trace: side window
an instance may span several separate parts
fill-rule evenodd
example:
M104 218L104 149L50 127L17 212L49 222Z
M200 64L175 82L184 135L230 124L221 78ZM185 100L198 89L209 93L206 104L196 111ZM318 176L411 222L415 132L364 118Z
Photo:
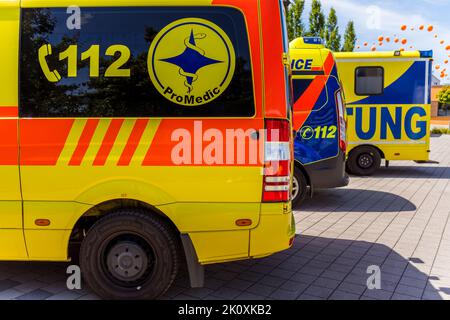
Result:
M71 28L67 21L70 17L64 8L22 8L20 75L20 117L253 117L255 113L251 58L245 18L239 10L227 7L186 7L92 8L81 8L81 28Z
M355 90L356 95L362 96L375 95L379 95L383 94L384 86L384 69L381 67L360 67L356 69Z

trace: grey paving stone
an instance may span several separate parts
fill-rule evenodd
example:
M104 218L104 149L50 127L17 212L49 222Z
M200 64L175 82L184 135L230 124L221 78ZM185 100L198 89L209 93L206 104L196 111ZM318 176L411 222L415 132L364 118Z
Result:
M282 289L276 289L269 297L270 299L279 300L294 300L301 294L296 292Z
M403 300L401 301L410 300L420 300L420 298L413 297L408 295L403 295L398 293L394 293L394 294L391 299L394 300Z
M264 296L268 296L277 289L274 287L257 283L248 288L246 291L247 292Z
M363 296L371 298L378 300L390 300L393 294L393 292L382 290L366 290L363 295Z
M324 299L326 299L332 294L333 290L333 289L326 288L313 285L312 285L304 291L304 294L307 295L318 297Z
M314 281L313 284L313 285L331 289L336 289L339 285L342 282L340 281L327 278L320 277Z
M412 287L400 284L401 285L398 285L395 291L395 293L406 295L418 298L421 298L424 290L416 287Z
M188 295L195 298L202 299L207 296L214 293L215 291L211 289L205 288L189 288L191 289L181 291L184 295Z
M278 287L282 285L286 280L286 279L269 275L267 276L258 281L258 283L274 287Z
M339 272L328 270L321 274L321 277L325 278L329 278L329 279L342 281L347 275L347 273Z
M223 287L219 289L214 291L212 294L213 295L216 297L218 297L227 300L231 300L235 298L242 293L242 291L226 287Z
M66 291L51 296L46 299L47 300L76 300L83 296L75 291L70 291L66 290Z
M343 291L335 291L331 296L329 299L332 300L359 300L360 296L360 295Z
M35 290L17 297L16 299L19 300L43 300L53 295L52 293L46 291L41 289L36 289L38 290Z
M20 282L9 279L4 279L6 280L0 280L0 292L11 288L21 284Z
M350 282L344 281L339 285L338 290L341 291L351 293L360 296L364 293L368 286L356 284Z
M254 300L252 301L265 300L266 298L266 297L251 293L247 292L245 292L236 297L236 300Z
M0 292L0 300L11 300L16 298L24 294L21 292L12 288Z

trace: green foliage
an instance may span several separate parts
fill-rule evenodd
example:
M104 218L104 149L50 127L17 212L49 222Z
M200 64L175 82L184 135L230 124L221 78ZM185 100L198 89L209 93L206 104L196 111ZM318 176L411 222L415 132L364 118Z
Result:
M325 41L326 47L335 52L342 51L353 51L357 40L354 24L351 20L348 24L344 38L344 44L342 44L342 36L339 31L338 20L338 16L335 9L331 7L327 20L325 17L320 0L313 0L310 13L309 14L309 26L308 31L302 18L305 8L305 0L285 0L284 2L287 8L287 25L290 40L304 36L322 37Z
M312 6L309 18L309 29L308 36L319 37L324 37L325 23L325 16L322 10L322 6L320 1L318 0L313 0L312 2Z
M353 21L349 21L346 28L344 36L344 44L342 48L343 53L344 52L353 52L355 48L355 46L357 39L356 33Z
M450 105L450 87L444 87L439 93L437 97L440 103L448 105L449 103Z
M329 14L325 31L325 40L327 48L335 52L340 51L341 43L341 37L339 33L338 20L336 10L332 7Z
M289 6L287 14L289 39L293 40L304 35L305 31L305 27L302 21L302 15L304 11L305 4L305 0L294 0L292 4Z
M450 134L450 129L444 128L433 128L431 132L433 134L437 135L446 134Z

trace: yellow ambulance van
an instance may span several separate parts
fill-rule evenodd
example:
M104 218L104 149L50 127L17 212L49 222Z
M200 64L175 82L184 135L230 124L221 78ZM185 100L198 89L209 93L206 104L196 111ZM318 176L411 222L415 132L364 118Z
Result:
M262 257L287 249L292 245L296 230L291 208L292 158L291 92L287 37L282 1L278 0L131 0L0 0L0 236L0 260L29 261L71 261L70 249L80 246L79 258L83 277L96 294L106 298L121 299L157 298L169 288L176 276L181 264L187 264L192 286L203 285L203 266L207 264Z
M389 166L389 161L400 160L428 161L430 152L430 126L432 63L433 51L397 51L393 52L369 52L335 53L340 77L343 84L347 108L348 126L348 153L347 168L350 173L358 175L371 175L379 169L383 158Z

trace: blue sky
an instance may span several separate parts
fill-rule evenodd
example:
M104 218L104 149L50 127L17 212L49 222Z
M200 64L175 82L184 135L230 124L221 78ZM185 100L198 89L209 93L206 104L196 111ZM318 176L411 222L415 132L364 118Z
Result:
M378 36L394 38L396 36L408 39L408 44L405 49L410 50L409 46L414 46L413 50L433 50L435 55L435 65L440 65L441 69L447 68L447 73L450 74L450 62L445 66L444 60L450 60L450 51L446 51L445 47L450 45L450 0L415 0L411 1L405 0L321 0L326 15L332 6L337 10L341 32L344 32L346 23L350 20L354 20L358 38L358 44L362 46L358 51L369 50L373 44L377 44L377 50L386 50L399 49L402 45L391 43L378 48ZM433 32L419 31L419 25L433 25ZM306 24L312 0L306 0L306 7L304 19ZM408 31L400 31L401 25L408 25ZM450 84L450 77L448 77L442 81ZM363 42L369 42L368 48L363 46ZM439 44L442 40L446 41L444 45ZM435 71L435 75L439 77L440 73ZM414 26L414 31L409 30ZM437 34L438 38L433 37Z

